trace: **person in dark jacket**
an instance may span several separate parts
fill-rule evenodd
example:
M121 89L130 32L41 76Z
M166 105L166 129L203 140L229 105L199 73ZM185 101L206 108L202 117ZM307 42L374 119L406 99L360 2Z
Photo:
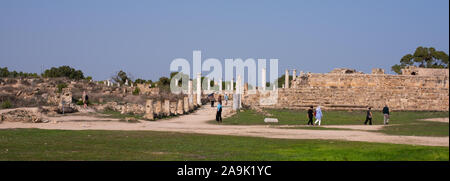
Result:
M309 120L307 124L308 125L314 125L313 120L314 115L313 114L314 110L313 112L313 106L310 106L310 110L309 108L307 114Z
M212 107L214 107L215 97L214 98L214 93L213 93L208 96L210 100L211 106Z
M364 124L367 125L368 121L370 121L369 124L370 125L372 125L372 116L371 107L369 107L367 111L365 123L364 121Z
M385 125L389 124L389 122L390 114L389 109L387 105L385 105L385 106L382 111L382 112L384 116L384 123Z
M222 115L221 117L222 109L222 101L220 101L222 100L218 101L217 110L216 116L216 120L218 123L222 123Z

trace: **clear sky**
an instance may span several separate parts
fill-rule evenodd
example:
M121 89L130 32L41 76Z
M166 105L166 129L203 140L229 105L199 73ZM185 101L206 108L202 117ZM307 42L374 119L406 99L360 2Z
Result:
M280 75L286 68L321 73L328 72L337 67L347 67L369 73L373 67L384 68L389 74L391 65L398 63L402 56L413 52L417 46L431 46L449 53L449 0L297 0L291 1L253 0L202 0L180 1L164 0L159 1L141 0L32 0L0 0L0 67L7 66L11 70L41 73L41 67L48 68L55 66L68 65L78 69L98 80L106 79L121 69L132 74L133 78L156 79L162 76L168 76L170 62L176 58L185 58L192 61L192 50L201 50L203 58L278 58Z

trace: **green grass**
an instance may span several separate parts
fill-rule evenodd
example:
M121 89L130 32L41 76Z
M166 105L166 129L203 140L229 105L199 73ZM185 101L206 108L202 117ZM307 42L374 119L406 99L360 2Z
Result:
M449 112L410 112L405 111L401 112L391 112L390 123L391 125L383 127L379 132L394 135L429 136L449 136L449 123L442 123L426 121L422 121L419 119L434 118L449 117ZM266 109L267 112L273 115L269 117L277 118L279 122L277 123L264 123L265 116L252 110L246 110L242 112L239 112L232 116L223 120L223 124L230 125L267 125L265 124L274 125L307 125L307 115L306 111L302 110L274 109ZM364 124L366 112L364 111L323 111L324 116L321 125L362 125ZM379 111L373 111L373 125L383 125L383 114ZM299 129L317 129L315 128L296 128Z
M408 124L394 125L384 127L382 130L378 131L384 133L394 135L398 135L419 136L427 136L444 137L448 137L449 135L449 124L447 123L438 122L412 121L414 122Z
M392 144L323 140L297 140L213 135L144 131L102 131L90 130L80 131L58 130L22 129L0 130L0 160L246 160L250 161L259 160L379 160L392 160L396 161L407 160L434 160L449 161L449 147L444 147L419 146Z

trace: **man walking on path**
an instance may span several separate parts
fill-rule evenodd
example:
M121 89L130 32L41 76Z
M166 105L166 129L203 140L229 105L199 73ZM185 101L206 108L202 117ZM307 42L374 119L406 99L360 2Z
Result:
M366 126L367 124L367 122L370 121L369 124L370 125L372 125L372 116L371 107L369 107L367 112L366 119L364 123Z
M313 106L311 106L310 109L308 109L307 115L309 120L307 125L314 125L313 120Z
M382 112L384 116L384 123L385 125L389 124L389 120L390 116L389 109L387 105L385 105L385 106L382 111Z
M316 117L315 115L316 119L315 124L319 123L318 124L320 127L321 123L321 119L323 115L322 114L320 106L318 106L316 110Z
M222 109L222 102L221 100L218 102L216 116L216 120L218 123L222 123L222 115L221 117Z

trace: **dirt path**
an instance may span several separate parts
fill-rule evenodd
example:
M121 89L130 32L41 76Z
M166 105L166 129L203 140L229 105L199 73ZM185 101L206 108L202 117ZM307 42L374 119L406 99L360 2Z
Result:
M167 120L153 121L142 121L139 123L128 123L116 121L106 121L113 119L90 116L82 116L50 117L50 123L38 123L4 122L0 124L0 129L21 128L56 129L71 130L140 130L165 131L221 135L246 136L271 138L294 139L320 139L335 140L358 141L403 144L437 146L449 146L449 137L434 137L406 136L388 135L381 133L362 131L367 130L378 129L378 127L360 126L330 126L336 128L358 129L356 130L319 130L297 129L282 129L264 125L258 125L246 126L209 124L208 121L215 119L215 109L205 106L191 114L185 115ZM223 114L230 116L230 107L225 107ZM105 121L97 121L101 119ZM84 122L79 121L84 120Z
M449 118L431 118L429 119L423 119L423 121L426 121L439 122L449 123Z

